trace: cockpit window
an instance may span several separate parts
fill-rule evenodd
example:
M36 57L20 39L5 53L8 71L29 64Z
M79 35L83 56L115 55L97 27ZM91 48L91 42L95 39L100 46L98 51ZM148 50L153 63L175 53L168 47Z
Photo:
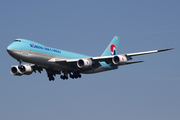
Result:
M14 42L21 42L21 40L14 40Z

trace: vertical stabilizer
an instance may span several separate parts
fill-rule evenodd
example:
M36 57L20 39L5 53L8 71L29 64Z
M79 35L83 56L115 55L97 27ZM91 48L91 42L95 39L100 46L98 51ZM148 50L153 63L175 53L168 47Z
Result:
M120 37L116 36L115 36L110 43L106 49L101 56L108 56L113 55L117 55L117 53L119 45Z

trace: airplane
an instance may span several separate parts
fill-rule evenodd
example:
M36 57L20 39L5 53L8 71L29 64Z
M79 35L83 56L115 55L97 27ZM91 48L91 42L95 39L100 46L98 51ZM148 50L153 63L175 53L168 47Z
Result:
M54 81L57 74L59 74L61 79L66 80L68 79L68 76L73 79L81 78L81 74L90 74L113 70L117 69L119 66L132 64L136 63L145 62L143 61L133 61L129 62L129 60L132 60L132 57L135 56L154 53L166 51L173 49L174 48L156 50L141 52L125 54L117 54L118 49L119 45L120 37L116 36L114 36L114 37L101 56L95 57L80 54L67 51L49 47L43 45L36 42L25 39L15 39L13 43L12 43L7 47L7 51L12 58L16 59L19 63L19 65L15 65L11 66L11 71L10 69L11 74L18 76L25 75L30 75L34 72L38 71L40 74L43 69L45 69L46 70L49 81ZM22 65L22 62L26 62L30 64L28 64Z

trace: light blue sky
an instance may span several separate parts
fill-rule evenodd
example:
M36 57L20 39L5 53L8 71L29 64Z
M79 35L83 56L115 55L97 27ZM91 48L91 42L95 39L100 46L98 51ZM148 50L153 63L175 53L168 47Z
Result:
M56 120L111 120L180 120L180 75L179 56L180 50L179 46L180 42L180 7L179 9L180 2L177 0L153 0L149 1L139 0L128 0L124 2L116 0L106 1L108 0L91 1L87 0L65 1L46 1L48 0L40 1L7 0L0 2L0 33L1 45L0 49L1 61L0 98L0 120L47 120L51 119ZM17 61L10 57L6 51L6 47L17 38L23 38L35 41L48 46L93 56L100 56L111 40L116 35L121 37L118 53L126 53L139 52L149 50L161 49L174 47L174 50L156 54L134 57L134 60L142 60L146 62L127 66L121 66L118 70L90 75L83 75L81 79L63 81L57 76L55 82L49 82L45 71L41 74L33 74L29 76L24 76L18 77L10 74L10 69L11 65L18 65Z

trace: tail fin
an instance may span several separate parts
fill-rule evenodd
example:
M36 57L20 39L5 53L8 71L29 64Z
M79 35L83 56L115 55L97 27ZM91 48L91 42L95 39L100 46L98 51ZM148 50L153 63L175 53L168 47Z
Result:
M115 36L110 43L106 49L101 56L108 56L113 55L117 55L117 53L119 45L120 38L117 36Z

